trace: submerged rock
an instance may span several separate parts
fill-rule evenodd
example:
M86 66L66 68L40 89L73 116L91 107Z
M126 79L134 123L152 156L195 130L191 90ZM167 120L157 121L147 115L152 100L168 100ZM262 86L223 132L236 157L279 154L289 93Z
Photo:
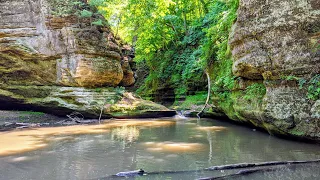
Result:
M140 169L138 170L132 171L120 172L116 174L116 176L123 177L138 176L140 176L144 174L144 170Z

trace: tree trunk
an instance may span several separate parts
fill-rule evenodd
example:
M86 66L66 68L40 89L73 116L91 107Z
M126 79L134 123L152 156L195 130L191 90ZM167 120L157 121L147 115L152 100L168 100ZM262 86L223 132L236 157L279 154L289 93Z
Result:
M205 73L207 77L208 85L208 89L207 98L204 106L201 111L197 113L197 117L200 119L201 118L200 115L204 110L208 104L210 98L211 88L211 81L210 76L207 70L206 69Z

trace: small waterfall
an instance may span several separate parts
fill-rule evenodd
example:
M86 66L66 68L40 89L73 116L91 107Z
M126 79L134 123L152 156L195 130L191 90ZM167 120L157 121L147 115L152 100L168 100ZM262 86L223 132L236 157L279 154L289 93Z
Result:
M174 119L186 119L188 118L184 115L184 111L182 109L181 111L177 111L177 115L174 116Z

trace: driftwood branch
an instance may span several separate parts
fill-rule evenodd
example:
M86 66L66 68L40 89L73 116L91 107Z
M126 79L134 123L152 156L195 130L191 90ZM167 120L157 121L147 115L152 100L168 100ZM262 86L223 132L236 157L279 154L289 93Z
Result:
M216 177L210 177L201 179L201 180L220 179L227 179L234 176L238 176L242 175L251 174L256 172L269 171L277 170L280 167L274 167L277 166L284 166L298 164L319 163L320 159L315 159L317 160L303 161L273 161L269 162L253 163L245 163L233 164L218 166L213 166L208 168L196 170L174 171L168 171L148 172L144 171L140 169L140 170L135 171L121 172L116 175L109 176L115 178L115 177L119 177L118 175L129 177L127 176L135 176L144 175L142 176L151 175L156 175L171 174L188 173L192 173L206 171L227 170L240 169L244 169L242 170L241 170L236 173L228 175ZM139 173L136 172L141 172Z
M201 111L200 110L197 114L197 117L200 119L201 118L200 115L205 109L207 107L210 97L211 87L211 83L210 76L207 70L206 69L205 73L207 77L208 84L208 88L207 97L205 104Z
M247 168L256 167L269 166L282 165L299 164L311 163L320 162L320 159L316 159L318 160L302 161L273 161L269 162L253 163L244 163L234 164L219 166L214 166L204 169L207 170L227 170L232 169Z
M259 172L268 172L278 170L278 169L283 167L283 166L281 167L268 167L249 169L241 170L235 173L230 174L222 176L214 177L209 177L197 179L200 180L224 180L232 178L239 176L242 176L251 174Z
M233 169L246 168L246 169L238 171L238 172L222 176L201 178L198 180L220 180L231 179L229 178L240 176L247 175L259 172L267 172L279 170L281 168L285 167L289 165L305 164L312 163L319 163L320 159L316 159L318 160L302 161L275 161L271 162L253 163L247 163L235 164L220 166L213 166L206 169L207 170L229 170Z
M77 112L74 112L68 115L66 115L70 120L75 122L80 123L84 118L84 117L81 113Z

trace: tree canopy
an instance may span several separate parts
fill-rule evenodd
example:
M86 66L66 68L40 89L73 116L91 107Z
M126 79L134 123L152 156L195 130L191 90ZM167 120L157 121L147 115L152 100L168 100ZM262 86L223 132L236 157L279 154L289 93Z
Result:
M99 9L104 11L104 15L112 28L115 34L123 39L135 47L136 56L135 60L138 62L143 62L149 67L149 74L144 83L140 88L140 92L151 94L161 86L172 86L175 90L175 94L185 94L193 88L201 87L205 90L206 79L204 72L209 66L215 62L220 62L216 64L218 74L213 79L213 90L219 91L219 89L232 89L234 78L231 71L232 61L228 45L228 37L230 29L236 18L236 13L238 6L238 0L120 0L91 0L89 3L99 7Z

